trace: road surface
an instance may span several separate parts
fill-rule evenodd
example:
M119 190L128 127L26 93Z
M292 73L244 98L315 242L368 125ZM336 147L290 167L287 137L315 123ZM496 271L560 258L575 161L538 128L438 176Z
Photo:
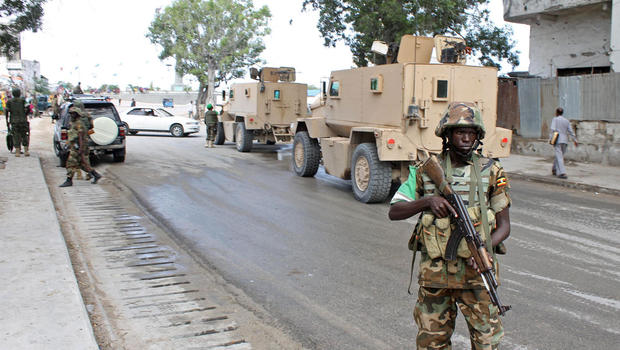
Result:
M252 153L238 153L232 144L205 150L203 134L176 139L166 134L143 133L128 137L127 158L124 164L102 163L101 167L121 179L153 214L165 222L187 249L214 268L229 282L244 290L254 301L262 305L284 330L309 348L326 349L409 349L414 347L416 329L411 317L416 297L406 294L411 253L407 248L412 222L390 222L387 217L388 204L367 205L354 200L348 182L327 175L321 170L315 178L299 178L289 170L288 147L255 145ZM570 190L554 186L512 181L512 233L507 243L509 254L501 258L499 291L504 303L513 305L513 309L503 319L506 335L502 344L503 349L611 349L620 344L620 326L617 317L620 307L620 199L616 197ZM463 318L459 317L453 341L455 348L468 348L469 342Z

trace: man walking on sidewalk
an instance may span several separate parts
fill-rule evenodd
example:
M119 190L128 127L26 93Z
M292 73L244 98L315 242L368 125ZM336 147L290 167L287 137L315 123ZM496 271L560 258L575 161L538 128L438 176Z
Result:
M558 133L557 141L554 145L555 151L555 157L552 169L552 174L555 175L562 179L567 179L564 163L564 155L567 149L568 137L570 137L576 148L578 145L577 138L571 126L570 121L563 117L563 109L559 107L556 110L556 116L552 119L550 131L550 139L555 131Z
M26 157L30 156L29 151L29 123L27 117L29 113L24 98L20 97L21 93L20 89L16 88L12 90L13 98L6 103L6 116L7 130L11 130L13 137L13 144L15 148L15 156L20 158L22 144L24 147L24 154Z

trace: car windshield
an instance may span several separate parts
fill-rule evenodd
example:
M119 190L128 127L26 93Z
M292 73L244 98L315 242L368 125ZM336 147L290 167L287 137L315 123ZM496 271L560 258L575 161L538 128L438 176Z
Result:
M169 112L161 108L158 108L157 111L160 112L160 113L161 116L170 117L174 115Z
M107 117L113 120L117 120L118 118L114 112L114 110L112 106L98 106L94 107L86 107L86 110L89 112L93 119L96 119L100 117Z

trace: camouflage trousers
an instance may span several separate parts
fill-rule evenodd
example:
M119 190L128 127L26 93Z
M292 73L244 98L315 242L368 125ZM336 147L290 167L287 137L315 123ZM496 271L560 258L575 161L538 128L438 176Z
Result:
M71 149L68 156L66 164L67 177L72 178L76 173L80 175L80 170L84 170L85 172L89 173L93 170L90 166L90 163L88 157L81 154L79 150Z
M454 330L457 313L457 304L463 314L469 329L472 349L477 350L491 350L498 349L499 342L503 335L503 329L498 313L498 309L491 303L489 295L485 289L456 289L430 288L421 286L418 293L418 299L414 311L414 319L418 326L418 333L416 341L418 350L425 349L451 349L451 337Z
M217 124L211 123L209 123L206 125L207 129L207 138L205 138L209 141L214 141L216 136L217 130Z
M67 178L73 178L74 174L79 172L81 168L81 159L80 161L81 156L78 150L71 149L68 156L66 163Z
M15 149L22 146L29 147L29 128L28 123L11 123L11 130L13 137L13 142Z

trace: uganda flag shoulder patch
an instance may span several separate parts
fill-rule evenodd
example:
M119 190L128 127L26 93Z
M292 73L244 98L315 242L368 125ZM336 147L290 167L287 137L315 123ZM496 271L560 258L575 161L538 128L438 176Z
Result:
M497 179L497 184L496 182L497 187L502 187L507 185L507 180L505 176L502 176Z

